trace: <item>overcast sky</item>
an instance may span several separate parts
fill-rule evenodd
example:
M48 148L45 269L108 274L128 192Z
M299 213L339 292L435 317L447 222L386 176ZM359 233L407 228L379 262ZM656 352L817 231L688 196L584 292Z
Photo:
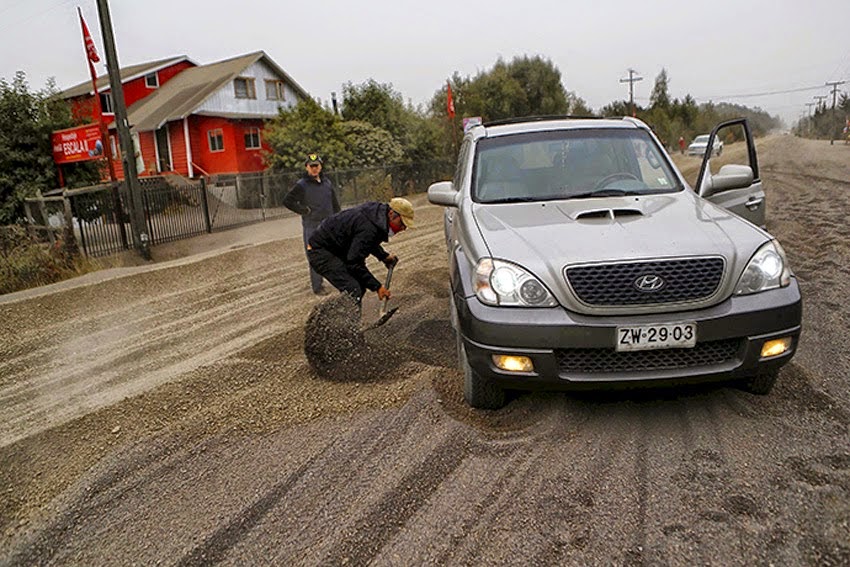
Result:
M714 0L710 2L679 0L521 0L453 1L367 0L359 3L346 0L291 2L276 0L111 0L110 9L121 66L183 54L202 64L262 49L311 94L325 101L346 82L360 83L370 78L392 86L413 104L425 104L455 71L467 76L491 68L499 56L508 61L517 55L539 55L551 60L561 73L564 86L596 110L613 101L628 99L628 85L620 82L632 67L643 80L635 84L635 99L646 106L656 77L663 67L668 71L670 96L678 99L689 93L698 101L734 102L760 108L791 122L808 112L806 103L830 92L825 82L847 80L838 91L850 92L850 0ZM88 77L76 7L80 6L101 55L103 44L95 0L0 0L0 77L10 80L18 69L25 72L32 89L40 89L51 75L63 89L81 82Z

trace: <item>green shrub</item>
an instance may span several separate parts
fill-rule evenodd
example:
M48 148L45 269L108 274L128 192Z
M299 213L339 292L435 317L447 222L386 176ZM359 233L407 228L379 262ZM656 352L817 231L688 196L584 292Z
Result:
M55 245L44 244L33 241L23 227L15 225L0 228L0 295L52 283L98 269L96 264L74 253L74 247L65 245L64 239L58 238Z

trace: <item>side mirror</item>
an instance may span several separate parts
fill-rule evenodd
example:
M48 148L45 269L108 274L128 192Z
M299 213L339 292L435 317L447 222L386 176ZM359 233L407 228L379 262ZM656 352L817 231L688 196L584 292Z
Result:
M459 202L459 193L455 190L451 181L444 181L430 185L428 189L428 199L430 203L438 205L453 207L457 207Z
M717 174L707 177L701 192L702 196L706 197L729 190L745 188L751 186L754 180L754 174L751 166L741 165L729 164L721 167Z

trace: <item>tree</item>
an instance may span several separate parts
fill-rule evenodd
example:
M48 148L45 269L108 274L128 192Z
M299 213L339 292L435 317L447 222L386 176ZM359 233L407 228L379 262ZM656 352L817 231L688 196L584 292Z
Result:
M329 110L322 107L315 101L309 98L301 101L293 107L280 110L278 114L265 128L266 139L272 150L266 157L267 163L276 170L295 171L303 168L306 155L310 153L320 153L327 164L337 167L347 167L352 162L352 154L346 143L346 133L342 127L342 121Z
M13 223L22 220L24 214L23 203L25 198L35 196L38 191L45 191L56 188L59 184L57 167L52 158L51 131L74 126L69 105L59 97L52 78L42 91L31 92L23 72L18 72L10 83L0 77L0 225ZM67 184L71 186L94 183L98 178L98 167L93 161L64 167Z
M668 91L669 85L669 80L666 69L662 69L658 76L656 77L654 86L650 98L650 107L653 109L660 109L666 111L670 106L670 99Z
M394 90L391 84L382 84L370 79L358 86L348 82L343 88L342 116L347 121L358 121L368 123L391 134L394 144L398 144L402 150L402 157L394 158L394 162L415 163L435 160L440 154L440 128L437 124L411 105L405 105L401 93ZM395 149L388 147L385 155L395 156Z
M276 170L293 171L302 169L305 156L310 153L319 153L327 165L339 169L353 167L396 164L402 159L403 149L387 130L359 120L344 121L311 99L307 99L288 109L281 109L278 115L266 127L266 138L273 151L266 156L268 164Z
M631 107L629 101L613 101L600 109L600 115L604 117L612 117L631 116ZM643 110L636 106L637 111L641 111Z
M568 92L567 97L569 105L569 114L575 116L594 116L592 109L588 106L584 100L572 92Z
M393 90L392 84L379 84L374 79L370 79L359 85L348 82L343 87L342 117L345 121L353 120L367 122L388 132L399 142L404 142L408 136L407 112L401 94Z
M473 78L462 78L456 73L451 81L457 118L480 116L486 121L523 116L566 114L571 110L568 95L562 84L560 71L548 60L538 56L532 57L515 57L509 64L499 58L491 70L481 72ZM446 96L444 88L432 100L430 107L435 116L446 116Z
M671 114L678 119L686 130L691 133L694 125L699 114L699 109L697 103L689 93L682 101L674 99L671 108ZM687 132L685 136L687 139Z
M351 165L356 167L386 165L396 164L402 160L403 150L401 146L388 131L366 122L358 121L344 121L342 125L346 143L352 155Z
M846 93L841 93L838 98L834 114L831 105L819 104L811 115L802 119L794 126L794 130L797 135L816 138L829 139L837 134L839 138L846 138L843 129L850 118L850 96Z

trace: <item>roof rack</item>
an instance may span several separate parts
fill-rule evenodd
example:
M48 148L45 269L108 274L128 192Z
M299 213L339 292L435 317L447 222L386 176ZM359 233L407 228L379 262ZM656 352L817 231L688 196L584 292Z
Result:
M528 122L546 121L551 120L576 119L602 119L606 117L590 116L568 115L542 115L540 116L532 116L516 117L485 122L482 125L486 127L512 124Z

